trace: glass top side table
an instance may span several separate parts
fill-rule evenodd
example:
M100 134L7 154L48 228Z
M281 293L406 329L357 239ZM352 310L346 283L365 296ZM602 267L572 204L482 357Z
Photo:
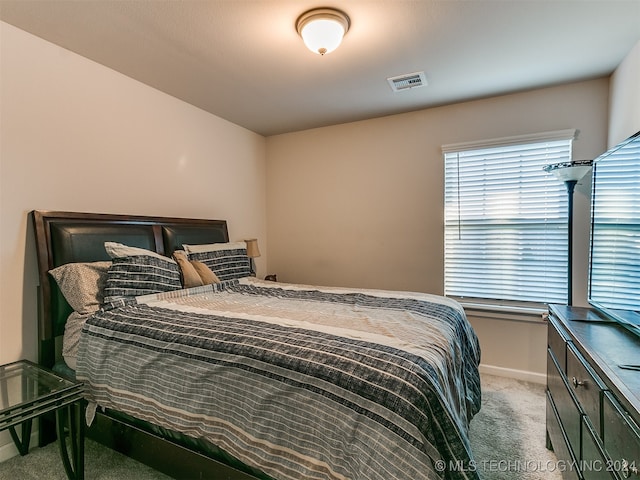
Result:
M82 480L84 476L84 421L83 384L66 379L27 360L22 360L0 366L0 431L9 429L12 438L20 454L25 456L28 452L33 419L50 412L55 412L60 453L67 476L72 480ZM21 425L21 436L17 435L16 428ZM68 452L70 445L71 457ZM70 441L66 441L67 434Z

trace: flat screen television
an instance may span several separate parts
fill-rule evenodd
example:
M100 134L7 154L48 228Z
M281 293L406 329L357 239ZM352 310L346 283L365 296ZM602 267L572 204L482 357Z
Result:
M640 336L640 131L600 156L593 162L592 180L590 250L589 281L588 299L590 304L605 315Z

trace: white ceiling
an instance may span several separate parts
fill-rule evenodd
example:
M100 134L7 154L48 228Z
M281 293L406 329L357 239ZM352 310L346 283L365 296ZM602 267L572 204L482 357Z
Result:
M322 0L0 0L0 19L264 136L347 122L609 75L640 39L640 0L345 0L326 3ZM351 18L351 28L337 51L322 57L307 50L294 28L297 17L309 8L331 6L344 10ZM424 70L429 86L393 93L386 78Z

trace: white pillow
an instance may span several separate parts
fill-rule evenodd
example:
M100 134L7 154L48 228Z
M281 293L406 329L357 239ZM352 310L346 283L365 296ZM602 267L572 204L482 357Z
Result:
M213 244L191 245L183 244L183 248L188 254L193 253L202 253L206 252L226 250L243 249L247 248L247 243L243 241L241 242L215 243Z
M107 254L112 258L121 258L133 256L145 255L160 258L171 262L176 263L173 259L147 249L137 247L133 247L114 242L105 242L104 244Z

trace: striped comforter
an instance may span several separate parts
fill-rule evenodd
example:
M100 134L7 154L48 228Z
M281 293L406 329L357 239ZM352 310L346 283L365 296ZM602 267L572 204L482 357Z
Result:
M460 305L443 297L415 293L314 287L268 282L248 278L215 285L146 296L101 310L87 320L82 332L76 377L86 383L89 401L197 438L204 437L237 458L277 479L415 480L437 478L476 480L467 433L469 421L480 408L479 345Z

